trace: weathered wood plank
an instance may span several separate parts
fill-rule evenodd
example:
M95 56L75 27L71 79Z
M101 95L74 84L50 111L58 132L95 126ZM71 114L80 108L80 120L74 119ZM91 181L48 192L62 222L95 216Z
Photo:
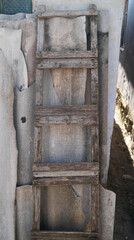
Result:
M46 11L38 13L38 18L41 19L47 18L62 17L67 17L65 18L70 17L68 18L73 17L88 16L96 16L98 15L98 11L96 9L92 8L90 10L84 11Z
M98 52L96 51L97 52L85 51L71 51L57 52L43 51L41 52L42 51L36 53L36 58L39 59L46 59L44 58L53 59L64 59L79 58L93 58L98 56Z
M90 85L91 89L91 100L90 104L98 104L98 69L91 69L91 78L90 83L91 81Z
M40 207L41 203L41 188L38 186L33 186L33 224L32 229L35 230L40 230L40 211L41 205Z
M91 219L92 223L91 226L92 232L99 232L99 185L92 185L91 188L91 200L92 198L91 202L92 200L91 207Z
M58 239L62 240L66 240L64 239L70 240L74 240L78 239L83 240L97 240L98 238L98 234L96 233L77 232L64 232L60 231L62 232L46 231L42 231L38 232L32 231L31 234L31 239L35 239L38 240L36 239L44 240L45 239L60 240Z
M73 124L92 125L96 125L98 124L98 120L97 107L95 106L90 106L85 105L81 106L56 106L44 107L42 106L36 107L35 112L35 116L36 126L41 126L44 124Z
M98 43L97 36L97 17L90 17L90 29L91 43L91 50L92 52L96 52Z
M58 185L63 185L80 184L98 184L99 182L99 174L95 175L93 175L86 177L88 176L82 176L76 177L78 176L70 177L65 176L63 177L50 177L34 179L33 181L33 185L41 186Z
M65 171L90 171L88 170L93 171L99 171L99 163L97 162L93 162L87 163L89 162L85 162L83 163L47 163L33 164L32 170L34 171L32 172L44 172Z
M36 162L40 163L42 160L42 127L34 127L34 162Z
M92 126L91 129L91 156L92 162L99 162L99 131L98 126Z
M37 24L37 51L43 51L44 49L44 39L45 25L45 21L42 19L38 19ZM39 5L37 10L38 12L38 14L42 14L42 10L44 12L46 9L47 8L43 5Z
M66 68L90 68L92 69L97 68L98 64L97 59L95 58L84 59L80 58L81 59L55 59L37 60L37 68L40 69L49 69Z
M45 178L52 177L69 177L84 176L98 176L98 171L55 171L51 172L33 172L33 177L37 178L41 178L45 177L43 178L47 177Z
M44 71L42 70L36 69L36 97L35 101L36 107L38 105L42 105L43 101L43 83Z

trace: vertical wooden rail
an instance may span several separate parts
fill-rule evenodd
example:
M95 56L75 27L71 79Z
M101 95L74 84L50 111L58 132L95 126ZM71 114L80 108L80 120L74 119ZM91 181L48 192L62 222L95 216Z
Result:
M92 185L91 188L91 194L92 198L91 203L91 223L92 221L91 227L92 225L91 230L93 232L99 232L99 185ZM99 99L98 94L99 96L98 89L98 68L94 69L91 69L90 89L90 104L97 105L99 108L98 103L99 105ZM99 125L97 125L91 127L91 151L92 161L95 162L99 162ZM91 46L91 51L97 53L98 53L97 48L98 50L97 31L97 16L91 16L90 19L90 26ZM96 6L94 5L89 6L93 9L96 9Z
M42 189L38 186L33 186L33 222L32 229L35 230L40 230L40 208L41 202L40 204L41 198L41 190L39 189Z
M40 230L40 217L41 199L41 187L37 186L33 186L33 230ZM42 162L42 127L36 127L35 125L34 132L34 162ZM43 105L43 81L44 71L42 70L36 69L36 98L35 102L36 106ZM45 22L43 18L42 20L38 18L37 29L37 51L39 52L44 50L44 40ZM45 11L45 6L39 6L38 9L38 13L42 11Z
M91 231L94 232L99 232L99 185L92 185L91 190L91 194L92 198L91 203Z

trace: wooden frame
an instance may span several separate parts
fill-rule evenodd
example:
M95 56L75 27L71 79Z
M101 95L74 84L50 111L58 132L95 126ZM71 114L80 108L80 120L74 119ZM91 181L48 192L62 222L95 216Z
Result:
M98 66L97 33L97 17L98 13L95 5L90 5L90 11L73 11L51 12L47 12L41 8L38 14L38 25L37 48L36 59L37 57L36 84L36 98L35 121L35 132L34 143L35 151L34 155L33 176L33 230L31 233L31 240L43 240L47 239L56 240L66 240L64 239L73 240L79 239L82 240L99 240L99 136L98 113ZM91 232L58 232L40 231L40 216L41 194L41 187L45 186L56 185L58 184L62 185L81 184L91 184ZM76 124L89 125L91 132L91 163L66 163L46 164L42 163L42 126L48 124ZM53 68L87 68L91 69L90 90L90 100L88 105L78 106L67 106L43 107L43 69L51 69ZM91 46L89 47L90 51L76 51L54 52L44 51L44 37L45 25L44 19L55 17L78 17L81 16L90 16L90 24Z

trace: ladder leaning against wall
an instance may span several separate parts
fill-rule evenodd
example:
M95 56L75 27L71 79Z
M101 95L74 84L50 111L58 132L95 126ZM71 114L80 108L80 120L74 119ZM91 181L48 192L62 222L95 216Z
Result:
M36 83L36 103L35 114L34 147L35 152L34 156L33 173L33 228L31 234L31 240L40 239L50 239L54 240L63 239L74 240L78 239L82 240L87 239L99 239L99 128L98 105L98 60L97 37L97 17L98 13L95 5L90 5L89 11L72 11L50 12L44 11L42 10L38 12L37 46L37 51L36 56L37 60ZM85 232L71 232L49 231L40 231L41 195L41 188L52 185L91 184L91 231ZM53 124L57 125L60 124L86 125L89 127L91 136L91 162L71 163L42 163L42 126ZM90 85L90 101L88 105L74 106L76 105L66 106L43 106L43 69L54 69L56 68L86 68L91 70ZM72 51L56 52L44 51L44 35L45 27L44 23L46 18L63 17L78 17L81 16L86 16L90 18L90 51Z

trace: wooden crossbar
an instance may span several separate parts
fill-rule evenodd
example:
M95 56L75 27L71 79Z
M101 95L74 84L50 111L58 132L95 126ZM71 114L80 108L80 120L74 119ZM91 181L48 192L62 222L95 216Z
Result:
M97 12L96 8L92 8L92 9L85 11L51 11L39 12L38 17L40 19L50 18L59 17L64 17L68 18L73 17L88 16L97 16L98 14L98 10Z
M37 60L37 69L49 69L66 68L84 68L89 69L87 68L92 69L97 68L98 64L98 63L97 59L93 58L88 58L90 59L85 58L75 59L72 58L68 59L59 59L55 58L57 59L48 59L44 60L46 59Z
M36 58L39 59L64 59L79 58L93 58L98 57L98 52L96 51L92 52L94 51L80 51L74 50L76 51L72 51L56 52L47 51L37 52L36 54Z
M93 106L82 105L84 106L49 106L51 107L40 106L36 107L35 112L35 125L38 127L43 125L58 124L75 124L90 125L90 126L99 124L98 123L98 117L97 110L97 106L93 105Z
M48 231L39 231L41 232L36 231L32 231L31 234L31 240L37 239L44 240L49 239L54 240L58 239L56 240L78 240L76 239L83 240L98 240L98 235L97 233L93 233L77 232L62 232L50 231L52 232Z

